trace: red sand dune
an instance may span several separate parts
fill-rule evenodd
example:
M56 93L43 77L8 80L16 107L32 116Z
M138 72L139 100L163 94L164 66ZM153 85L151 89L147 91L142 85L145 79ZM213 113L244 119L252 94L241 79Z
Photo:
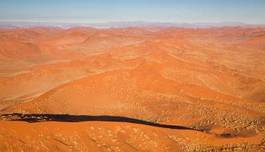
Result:
M204 132L189 130L175 130L122 122L84 122L80 123L56 122L46 122L30 124L23 122L0 121L0 150L15 151L22 147L25 151L31 149L44 151L49 150L68 151L72 150L81 151L110 151L136 151L198 151L205 150L256 151L265 149L265 53L265 28L224 27L220 28L193 29L173 28L151 30L147 28L135 28L105 29L81 28L64 29L54 28L0 29L0 113L23 113L87 115L98 115L121 116L171 125L178 125L206 131ZM12 139L4 140L11 135ZM27 133L28 137L24 138Z

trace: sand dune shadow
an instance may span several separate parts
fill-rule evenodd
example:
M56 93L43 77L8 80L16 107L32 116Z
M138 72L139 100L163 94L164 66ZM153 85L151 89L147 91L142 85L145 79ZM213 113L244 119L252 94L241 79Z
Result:
M17 121L24 121L32 123L41 122L53 121L62 122L76 122L95 121L114 122L123 122L139 124L152 126L155 127L165 128L172 129L176 129L191 130L202 131L196 129L184 126L174 125L164 124L138 119L120 116L99 115L79 115L59 114L27 114L17 113L14 113L10 114L4 114L0 115L0 119L2 120Z

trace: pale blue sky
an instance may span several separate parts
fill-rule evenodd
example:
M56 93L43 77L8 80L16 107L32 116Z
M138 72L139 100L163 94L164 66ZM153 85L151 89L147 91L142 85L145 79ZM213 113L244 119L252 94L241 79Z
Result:
M69 22L92 23L99 22L122 21L173 22L184 23L213 22L239 22L257 24L265 24L265 0L0 0L0 21L27 21L50 22Z

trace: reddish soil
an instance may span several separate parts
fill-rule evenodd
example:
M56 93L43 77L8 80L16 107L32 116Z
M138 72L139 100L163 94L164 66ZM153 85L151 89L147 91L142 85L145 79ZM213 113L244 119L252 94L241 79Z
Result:
M113 116L119 116L167 125L174 125L192 128L191 130L165 128L141 124L125 122L99 121L69 122L65 121L48 121L29 123L23 119L0 117L0 151L94 151L265 151L265 28L229 27L222 28L191 29L181 28L152 29L144 28L112 28L108 29L78 28L65 29L55 28L32 28L0 29L0 114L20 113L25 114L60 114L96 116L100 115Z

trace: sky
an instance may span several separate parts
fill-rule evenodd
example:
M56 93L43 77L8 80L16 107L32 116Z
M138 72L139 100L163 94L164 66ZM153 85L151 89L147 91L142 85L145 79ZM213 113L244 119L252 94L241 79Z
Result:
M209 23L232 22L239 22L253 24L265 24L265 0L0 0L0 21L12 21L45 22L83 23L93 23L116 22L138 21L151 22L161 22L184 23Z

